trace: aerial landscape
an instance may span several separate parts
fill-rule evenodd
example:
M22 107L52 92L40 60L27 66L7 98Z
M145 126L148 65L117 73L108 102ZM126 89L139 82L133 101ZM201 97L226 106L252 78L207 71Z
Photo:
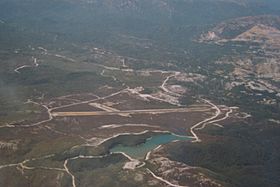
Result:
M280 5L280 0L0 0L0 187L217 187L280 187Z

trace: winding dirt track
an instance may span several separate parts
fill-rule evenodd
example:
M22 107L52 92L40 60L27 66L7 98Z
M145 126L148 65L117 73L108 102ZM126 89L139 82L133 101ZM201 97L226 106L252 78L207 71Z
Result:
M207 100L203 99L204 102L210 105L217 110L216 111L216 112L214 116L207 118L204 120L194 125L190 128L190 131L195 139L193 142L199 142L201 141L197 135L197 134L193 131L201 125L202 125L206 123L212 123L210 122L214 120L221 114L221 110L214 104Z

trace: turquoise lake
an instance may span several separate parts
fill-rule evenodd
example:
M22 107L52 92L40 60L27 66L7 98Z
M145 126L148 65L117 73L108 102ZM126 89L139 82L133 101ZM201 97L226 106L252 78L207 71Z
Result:
M157 146L171 142L175 140L191 140L191 138L186 136L177 136L173 134L161 134L159 135L155 135L148 139L147 139L145 143L135 146L124 146L120 144L110 149L110 152L114 153L115 152L123 152L130 156L130 157L139 159L143 159L148 152L156 148Z

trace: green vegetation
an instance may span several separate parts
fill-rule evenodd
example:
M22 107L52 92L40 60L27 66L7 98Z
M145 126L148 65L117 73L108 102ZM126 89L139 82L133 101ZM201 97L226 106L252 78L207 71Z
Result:
M207 130L207 136L210 136L207 140L199 144L179 143L175 146L165 148L170 159L180 161L192 166L197 166L208 169L221 175L224 176L226 182L236 186L248 187L251 186L277 186L279 182L277 175L279 169L277 165L279 162L279 146L277 142L280 140L278 135L280 128L271 124L263 124L259 122L255 122L254 125L233 123L227 128L222 130L212 129ZM217 140L211 140L212 135Z

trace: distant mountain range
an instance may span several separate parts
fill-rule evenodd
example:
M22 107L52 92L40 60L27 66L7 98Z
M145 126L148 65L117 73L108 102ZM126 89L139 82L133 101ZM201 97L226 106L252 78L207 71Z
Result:
M259 30L270 30L274 28L274 29L279 30L280 28L280 17L278 16L271 16L268 15L264 16L251 16L234 19L226 21L216 25L216 26L206 33L201 36L201 40L208 41L219 41L223 40L234 39L234 38L239 36L240 35L245 32L250 30L253 28Z

